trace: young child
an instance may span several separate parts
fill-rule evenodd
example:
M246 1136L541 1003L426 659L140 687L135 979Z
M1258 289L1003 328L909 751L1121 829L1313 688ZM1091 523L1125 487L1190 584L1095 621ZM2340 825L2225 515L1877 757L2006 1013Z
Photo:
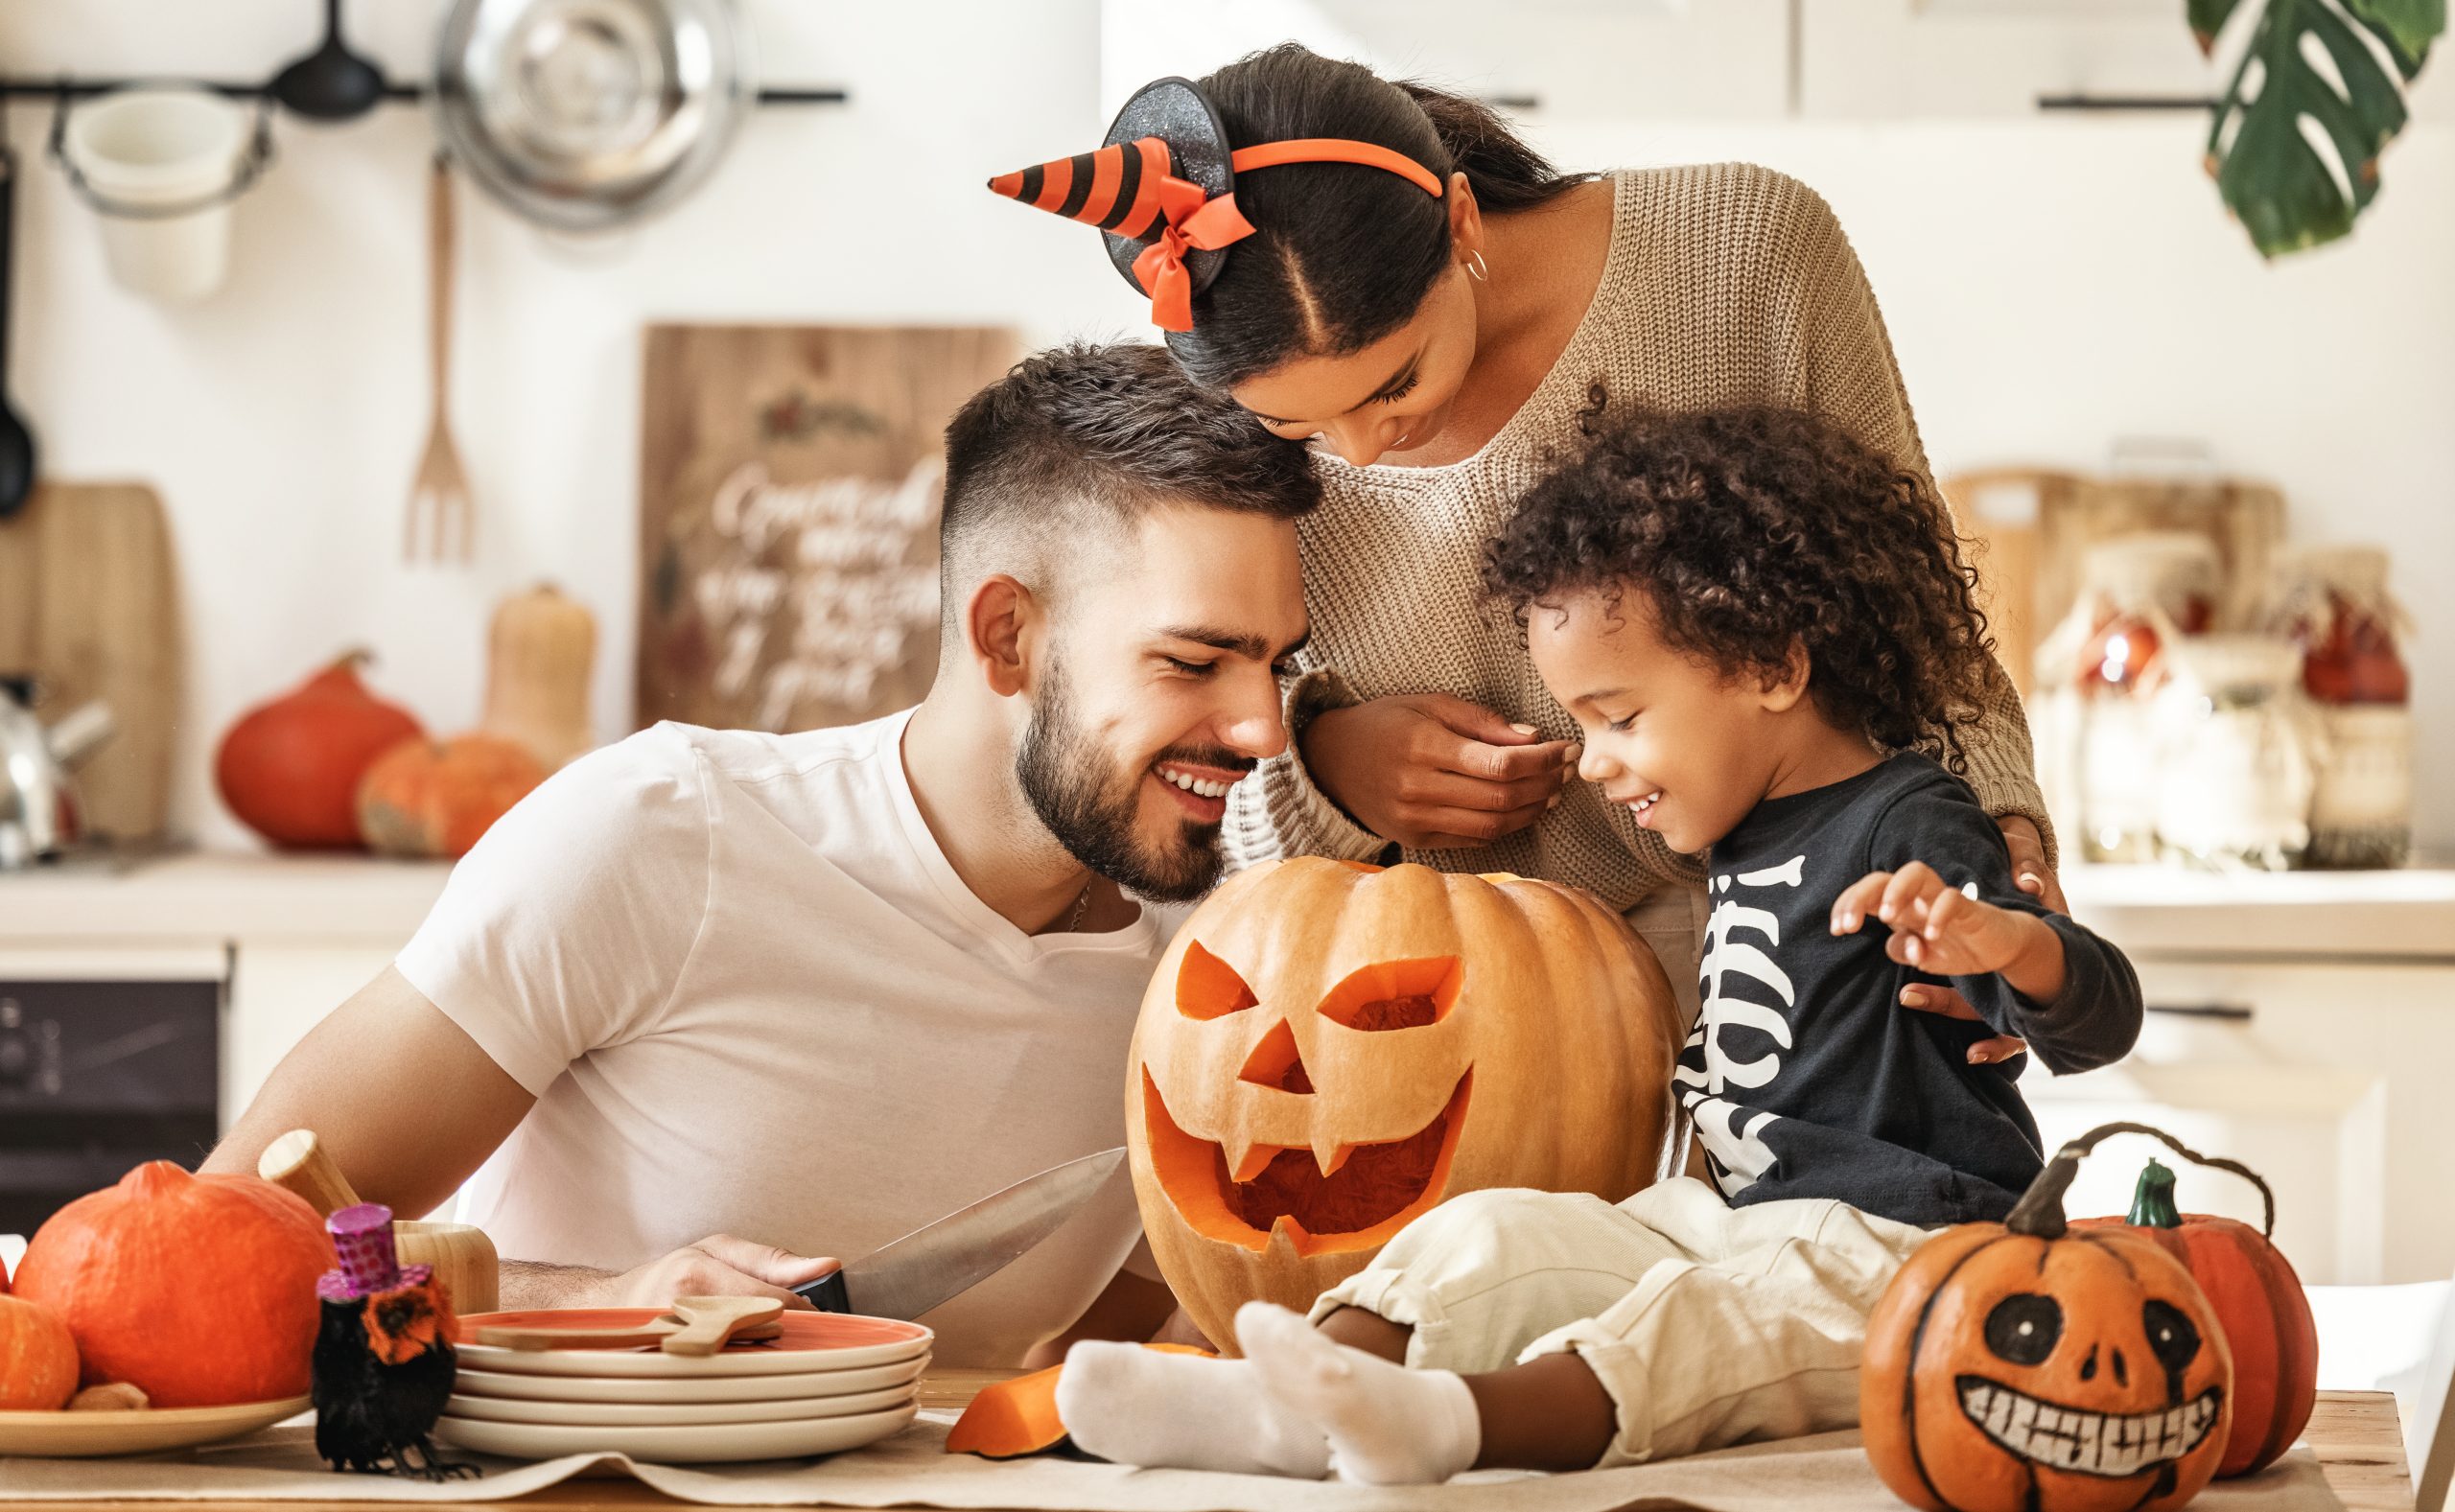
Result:
M1087 1342L1070 1352L1058 1403L1079 1445L1112 1460L1402 1483L1437 1481L1473 1466L1565 1469L1625 1463L1854 1425L1865 1318L1902 1262L1937 1225L2003 1217L2042 1165L2039 1132L2014 1083L2023 1058L1986 1058L1998 1036L2017 1036L2057 1074L2106 1065L2129 1051L2143 1011L2136 975L2115 948L2017 888L2003 836L1954 770L1974 731L1987 640L1945 511L1925 486L1814 415L1758 408L1606 422L1587 449L1536 484L1487 548L1486 587L1519 617L1545 686L1583 732L1582 776L1680 851L1704 854L1712 910L1701 969L1702 1014L1673 1078L1712 1180L1673 1178L1614 1206L1590 1197L1512 1190L1470 1194L1425 1214L1304 1317L1254 1303L1236 1321L1243 1361L1212 1361ZM1904 1008L1918 984L1957 989L1976 1022Z

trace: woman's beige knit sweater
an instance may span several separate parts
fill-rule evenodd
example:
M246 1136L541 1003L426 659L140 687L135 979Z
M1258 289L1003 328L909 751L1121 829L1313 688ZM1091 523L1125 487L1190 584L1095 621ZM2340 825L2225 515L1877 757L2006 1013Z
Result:
M1805 184L1762 167L1724 163L1616 174L1615 224L1604 273L1591 306L1557 362L1517 414L1474 456L1443 467L1353 466L1321 455L1325 502L1300 528L1311 640L1289 697L1291 730L1323 708L1392 695L1448 691L1563 739L1578 733L1574 721L1543 689L1513 622L1479 600L1479 558L1485 539L1553 456L1576 444L1578 412L1600 382L1614 405L1638 400L1682 410L1754 402L1804 406L1831 414L1876 450L1925 476L1929 468L1882 321L1865 274L1828 204ZM1697 882L1698 862L1676 854L1589 783L1576 782L1537 825L1485 847L1407 853L1405 858L1454 871L1513 872L1583 886L1624 910L1667 882ZM1369 859L1387 848L1313 786L1294 748L1233 789L1225 838L1234 866L1293 853ZM1990 812L2030 817L2051 843L2022 704L1999 667L1979 735L1970 741L1968 778Z

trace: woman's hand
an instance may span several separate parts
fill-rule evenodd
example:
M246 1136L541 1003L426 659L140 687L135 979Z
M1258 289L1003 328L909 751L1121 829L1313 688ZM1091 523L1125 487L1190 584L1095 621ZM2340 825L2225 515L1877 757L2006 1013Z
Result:
M2016 883L2022 891L2038 897L2054 913L2068 915L2069 910L2054 870L2047 865L2042 833L2031 820L2022 815L2004 815L1996 820L2011 853Z
M1537 732L1452 695L1434 693L1383 698L1318 713L1300 735L1301 756L1314 782L1365 829L1413 849L1443 849L1484 844L1531 826L1555 799L1581 750L1574 741L1544 741Z

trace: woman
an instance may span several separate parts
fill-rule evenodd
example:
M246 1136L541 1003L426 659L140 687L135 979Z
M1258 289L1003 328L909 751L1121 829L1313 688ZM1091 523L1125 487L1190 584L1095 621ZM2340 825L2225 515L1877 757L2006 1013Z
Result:
M1300 852L1370 860L1394 846L1407 859L1462 872L1506 871L1584 886L1630 915L1694 1018L1704 908L1700 870L1590 785L1566 783L1579 757L1571 719L1543 690L1510 623L1478 603L1477 554L1508 507L1597 405L1628 400L1682 410L1751 403L1813 407L1885 456L1923 476L1928 466L1872 291L1832 211L1812 190L1773 171L1739 164L1560 174L1482 105L1284 44L1221 69L1198 83L1229 148L1383 149L1398 166L1351 150L1330 162L1298 155L1232 174L1233 203L1248 230L1175 239L1166 250L1198 265L1167 343L1192 378L1228 392L1274 432L1315 448L1326 500L1301 530L1312 639L1290 696L1291 752L1231 790L1227 843L1238 863ZM2019 697L1995 666L1967 776L2006 835L2022 886L2061 906L2051 840ZM1111 255L1157 296L1168 292L1156 247L1111 236ZM1201 151L1202 120L1181 110L1155 116L1181 169ZM1085 198L1033 180L1044 206L1076 216Z

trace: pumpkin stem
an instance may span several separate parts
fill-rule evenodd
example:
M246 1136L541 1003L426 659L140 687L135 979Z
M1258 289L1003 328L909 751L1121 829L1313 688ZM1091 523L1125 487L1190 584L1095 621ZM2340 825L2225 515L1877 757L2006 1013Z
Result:
M2062 1198L2077 1174L2079 1158L2086 1152L2079 1140L2065 1145L2047 1163L2005 1219L2005 1227L2013 1233L2051 1240L2062 1238L2068 1226Z
M174 1162L163 1158L145 1162L132 1169L123 1177L120 1186L131 1196L144 1198L157 1198L170 1190L193 1180L191 1173Z
M2130 1224L2172 1229L2180 1227L2182 1220L2174 1198L2175 1177L2172 1171L2152 1157L2140 1175L2127 1220Z

